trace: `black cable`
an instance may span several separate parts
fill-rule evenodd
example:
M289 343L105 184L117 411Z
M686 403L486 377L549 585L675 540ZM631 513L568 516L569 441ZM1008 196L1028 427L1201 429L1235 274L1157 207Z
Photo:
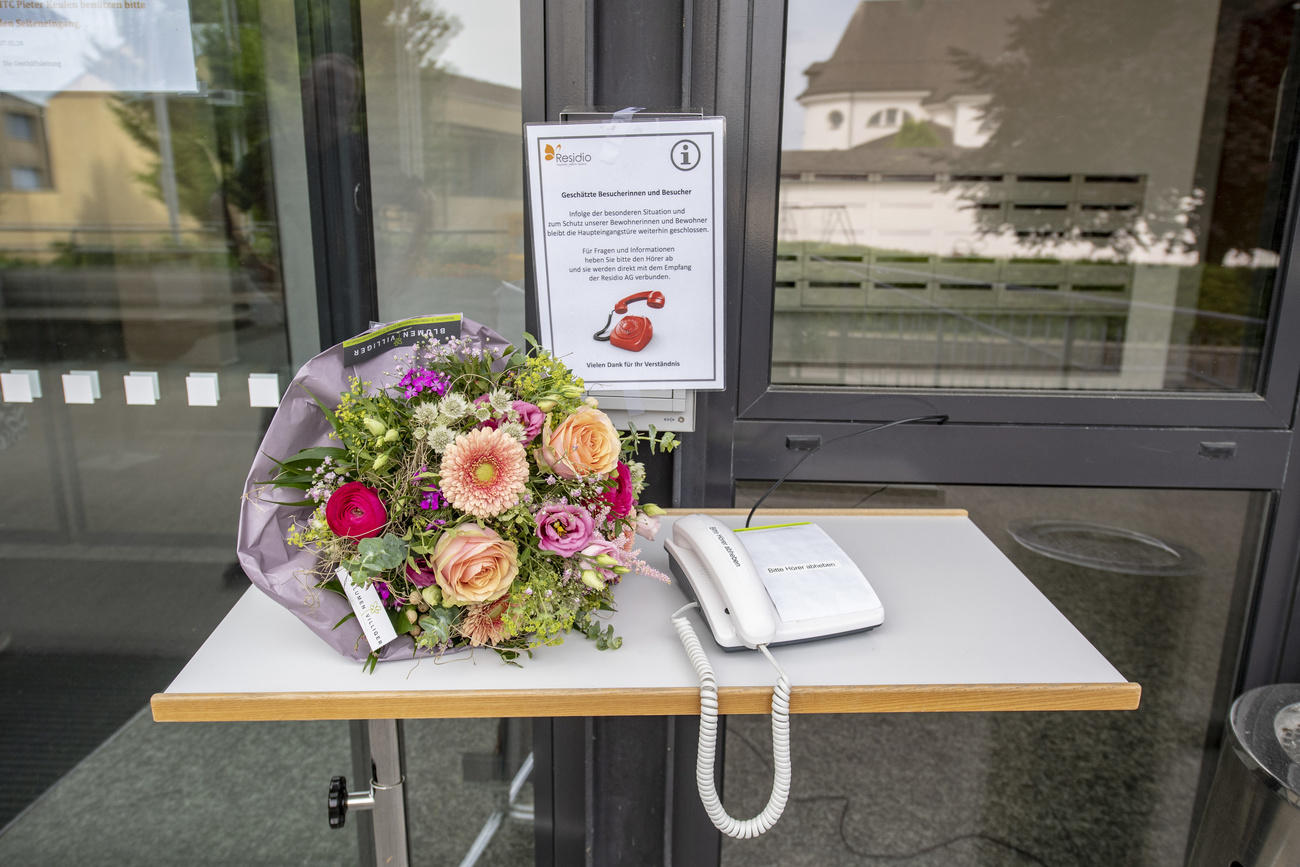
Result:
M896 420L884 423L868 428L861 429L826 440L814 448L808 451L760 496L748 513L744 526L748 528L757 509L766 498L772 493L807 459L830 444L853 437L908 423L927 422L933 421L937 424L943 424L950 417L946 414L934 414Z
M1024 859L1041 867L1047 867L1047 863L1033 853L1011 842L989 834L978 832L957 835L913 851L902 853L868 852L855 847L850 840L846 828L851 799L843 795L821 795L802 797L790 797L790 803L811 803L823 801L838 802L840 806L837 830L841 843L846 850L860 858L879 860L902 861L911 860L938 851L963 840L981 840L1015 853ZM749 749L764 767L770 770L770 759L747 734L729 726L728 737L737 739Z
M850 800L848 796L834 795L825 795L802 798L791 798L792 802L837 801L841 803L838 827L838 833L842 844L851 853L861 858L877 860L906 861L937 851L963 840L982 840L1015 853L1024 859L1041 867L1047 867L1047 863L1034 854L1010 842L988 834L977 832L957 835L931 845L906 853L891 853L869 852L858 849L849 841L846 829Z

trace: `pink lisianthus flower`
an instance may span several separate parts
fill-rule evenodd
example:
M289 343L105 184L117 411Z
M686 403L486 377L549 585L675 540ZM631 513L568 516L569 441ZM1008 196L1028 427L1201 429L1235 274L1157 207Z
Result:
M628 571L623 567L622 552L616 545L597 536L592 538L591 542L577 554L577 565L582 571L583 582L594 588L619 581L621 571L616 571L616 567L622 571Z
M358 539L370 538L380 535L388 520L388 515L377 491L359 482L354 481L344 484L334 491L326 503L325 512L326 520L331 530L339 537Z
M648 540L653 540L657 534L660 528L660 518L656 516L650 516L643 511L639 511L636 516L636 534Z
M544 506L535 514L536 530L539 540L538 547L565 557L570 557L582 550L591 541L594 528L593 518L587 510L579 506L553 504Z
M634 492L631 480L630 469L626 463L619 461L613 474L616 483L615 487L605 491L601 495L604 500L610 503L610 511L613 516L619 518L625 517L631 513L634 503Z
M537 406L526 401L516 400L512 405L515 411L519 416L520 423L525 426L525 443L530 442L542 431L546 416Z

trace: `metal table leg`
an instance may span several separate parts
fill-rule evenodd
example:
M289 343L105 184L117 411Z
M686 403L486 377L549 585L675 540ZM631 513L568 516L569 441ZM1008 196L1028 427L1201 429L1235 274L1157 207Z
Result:
M397 720L352 721L351 732L354 778L369 779L369 788L360 791L348 792L345 778L337 777L331 782L330 801L330 825L342 828L349 810L357 812L360 863L366 867L409 867L410 859L406 820L404 745L402 723Z

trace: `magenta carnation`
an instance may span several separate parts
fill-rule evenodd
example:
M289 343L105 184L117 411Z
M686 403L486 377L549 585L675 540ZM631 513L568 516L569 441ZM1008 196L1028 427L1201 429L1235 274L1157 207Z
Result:
M326 504L325 511L326 520L331 530L340 537L362 539L380 535L389 517L377 491L359 482L353 481L340 486L330 497Z
M430 586L436 583L436 574L433 568L425 558L421 558L415 566L409 560L405 567L406 577L416 586L421 588Z
M630 469L626 463L619 461L614 472L616 484L613 488L602 492L602 498L610 503L612 515L619 518L625 517L631 513L634 503L634 493L631 481Z
M572 505L545 505L535 515L539 548L553 552L565 557L570 557L588 545L591 540L594 527L594 522L590 514L583 507Z

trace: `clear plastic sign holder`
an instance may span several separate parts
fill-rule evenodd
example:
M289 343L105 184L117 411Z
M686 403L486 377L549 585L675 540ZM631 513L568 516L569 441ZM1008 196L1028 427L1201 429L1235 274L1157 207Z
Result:
M594 388L590 391L617 428L625 430L634 425L639 430L646 430L652 426L659 430L679 432L693 432L695 427L695 391L688 389L660 389L644 390L628 389L606 390ZM567 123L639 122L703 118L705 113L700 109L681 111L663 111L632 107L618 109L608 108L577 108L569 107L559 112L559 122Z

